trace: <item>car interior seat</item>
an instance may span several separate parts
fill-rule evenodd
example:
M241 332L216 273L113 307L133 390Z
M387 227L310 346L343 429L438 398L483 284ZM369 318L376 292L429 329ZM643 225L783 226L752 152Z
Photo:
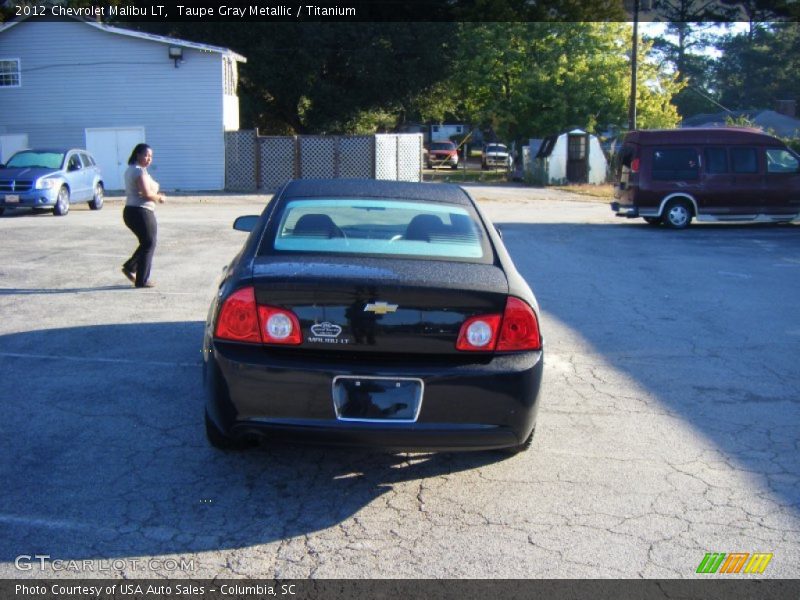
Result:
M334 222L331 217L325 214L306 214L299 218L293 230L293 235L304 236L323 237L330 238L345 237L343 232Z
M425 214L421 214L413 217L407 226L403 237L407 240L427 241L431 241L431 235L443 231L445 227L443 223L439 217L435 215Z

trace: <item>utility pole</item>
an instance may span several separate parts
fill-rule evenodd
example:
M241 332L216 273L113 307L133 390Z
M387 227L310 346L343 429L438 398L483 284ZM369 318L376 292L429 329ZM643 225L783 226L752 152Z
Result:
M633 32L631 56L631 89L629 103L629 130L636 130L636 105L637 83L638 59L638 27L640 0L634 0L633 13Z

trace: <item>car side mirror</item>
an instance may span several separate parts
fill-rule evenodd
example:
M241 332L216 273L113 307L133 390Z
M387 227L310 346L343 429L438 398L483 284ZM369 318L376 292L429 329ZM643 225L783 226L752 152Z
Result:
M250 232L254 229L259 217L258 215L247 215L236 218L233 224L233 229L239 231Z

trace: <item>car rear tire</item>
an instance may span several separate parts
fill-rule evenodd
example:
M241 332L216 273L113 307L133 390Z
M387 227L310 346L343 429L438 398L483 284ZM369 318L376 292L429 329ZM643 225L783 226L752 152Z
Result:
M2 216L3 215L5 211L5 207L0 207L0 216Z
M57 198L56 203L53 210L54 215L59 216L64 216L68 214L70 207L69 191L66 186L62 186L59 191Z
M454 170L456 170L458 168L458 164L453 164L455 165L451 165L451 169Z
M96 184L92 200L88 203L91 210L98 210L102 209L104 202L104 189L101 183Z
M659 217L643 217L644 221L649 225L654 226L658 226L662 223L662 219Z
M689 203L685 200L676 199L669 202L665 208L663 216L663 221L666 226L673 229L683 229L689 226L692 220L693 213Z

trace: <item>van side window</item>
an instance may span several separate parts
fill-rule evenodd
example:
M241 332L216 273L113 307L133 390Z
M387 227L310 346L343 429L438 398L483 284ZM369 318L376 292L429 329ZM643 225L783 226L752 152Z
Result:
M713 174L728 173L727 151L723 148L707 148L705 151L705 157L706 161L705 170L708 173Z
M680 149L668 148L654 148L652 176L653 180L693 180L698 179L699 160L696 150L689 148Z
M730 149L732 173L758 173L758 168L757 154L755 148L744 148L739 147Z
M784 149L770 148L766 150L767 164L767 172L772 173L795 173L800 171L800 161L791 153Z

